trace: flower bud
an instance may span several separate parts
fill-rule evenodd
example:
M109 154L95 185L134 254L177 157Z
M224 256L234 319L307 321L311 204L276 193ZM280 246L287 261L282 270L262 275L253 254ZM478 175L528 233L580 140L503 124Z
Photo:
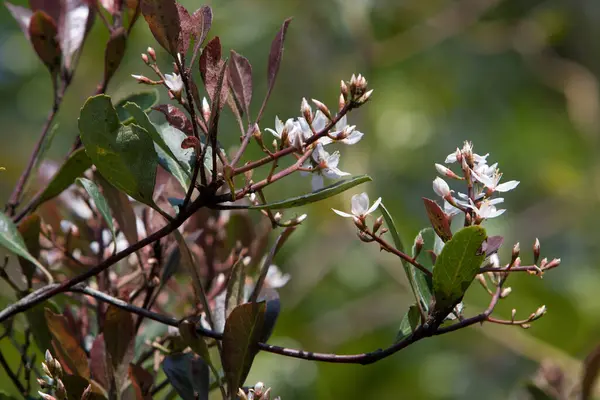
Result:
M520 243L518 242L513 246L512 253L512 258L513 262L515 261L518 256L519 258L520 250Z
M345 98L343 94L340 94L340 96L338 102L338 111L341 111L344 107L346 103L346 102Z
M273 217L274 222L275 221L278 222L281 220L282 216L282 214L280 212L276 212Z
M147 54L143 53L142 52L141 57L144 63L148 65L149 63L149 59Z
M341 82L341 96L342 96L344 100L344 105L348 97L348 88L346 84L342 79Z
M155 51L152 47L148 47L147 50L147 52L154 61L156 61L156 55Z
M45 353L45 362L48 364L52 362L53 362L54 358L48 348Z
M521 328L526 329L528 329L532 326L529 324L521 324L521 326L520 324Z
M424 240L421 234L421 232L420 231L415 239L414 246L414 253L413 257L416 259L420 254L422 249L424 246Z
M539 318L545 314L547 310L545 305L542 305L542 306L538 308L534 314L534 318L536 319Z
M46 375L51 378L54 376L48 367L48 363L47 365L44 361L41 365L42 367L42 372Z
M304 221L307 217L307 214L302 214L294 219L293 221L295 224L299 224Z
M46 380L42 378L37 378L37 382L40 387L40 388L45 389L49 388L50 386Z
M540 243L538 238L536 238L533 246L534 264L537 264L540 256Z
M330 120L332 119L331 114L329 110L325 104L315 99L312 99L313 104L314 103L318 110L319 110Z
M254 387L254 393L259 397L261 397L263 394L265 384L261 382L258 382Z
M374 222L372 230L374 234L380 229L383 224L383 216L379 216Z
M63 372L62 367L60 363L57 359L54 359L54 375L56 378L60 378L63 376Z
M306 99L307 98L303 98L301 104L301 112L305 119L308 124L312 124L313 119L313 115L312 110Z
M438 177L433 181L433 189L436 194L443 198L450 196L450 189L447 183L442 179Z
M455 179L463 179L457 175L451 170L443 165L439 164L435 164L436 169L440 175Z
M361 104L361 105L365 103L369 100L372 95L373 91L373 89L371 89L360 97L357 101L357 103Z
M201 110L204 121L209 121L211 113L210 106L205 96L204 98L203 96Z
M512 288L510 287L506 287L508 288L504 288L501 293L500 298L505 298L512 292Z
M57 382L55 391L55 395L59 400L63 400L67 398L67 393L64 385L62 381L63 380L58 379Z
M137 83L144 84L154 84L153 81L146 77L142 75L138 75L132 74L131 76L139 82Z
M516 309L512 309L511 316L511 321L514 322L516 315Z

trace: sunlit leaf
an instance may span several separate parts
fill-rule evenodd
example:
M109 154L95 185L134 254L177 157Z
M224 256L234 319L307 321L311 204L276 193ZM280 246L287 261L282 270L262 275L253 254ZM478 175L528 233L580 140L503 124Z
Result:
M81 111L79 122L80 133L86 152L101 174L114 186L142 203L156 207L152 197L154 189L158 160L153 143L148 134L142 127L133 124L126 126L120 124L117 114L110 101L110 97L103 95L98 95L87 100Z
M83 174L87 169L91 167L92 162L85 152L85 149L79 149L72 153L56 174L52 178L50 182L34 204L34 208L47 201L59 195L72 184L74 183L75 179Z
M43 265L34 257L29 252L27 249L26 243L11 219L3 213L0 213L0 245L18 256L22 257L36 266L46 277L49 283L53 283L53 278Z
M66 318L64 316L54 313L48 309L45 309L45 318L52 337L53 346L62 365L66 372L70 374L74 374L84 378L89 379L90 373L87 356L81 346L78 342L74 333L71 329Z
M329 186L311 193L276 202L248 207L250 209L272 209L270 210L287 209L297 207L323 200L348 190L358 185L373 180L367 175L362 175L343 180L341 180Z
M229 389L234 391L242 386L250 370L253 361L258 349L258 344L263 333L266 304L262 302L260 303L245 303L235 308L228 317L225 326L222 343L223 347L223 352L222 356L223 366Z
M471 226L462 229L455 234L452 239L445 243L444 248L437 258L433 272L433 286L436 305L436 309L441 310L446 310L452 307L461 300L464 294L477 274L486 255L479 251L482 244L486 238L486 234L485 229L480 226Z
M144 112L148 112L153 106L157 104L158 100L158 93L155 89L143 92L131 94L120 100L116 103L115 107L120 123L126 124L133 121L132 115L124 108L127 103L133 103L137 104L139 108L143 110Z

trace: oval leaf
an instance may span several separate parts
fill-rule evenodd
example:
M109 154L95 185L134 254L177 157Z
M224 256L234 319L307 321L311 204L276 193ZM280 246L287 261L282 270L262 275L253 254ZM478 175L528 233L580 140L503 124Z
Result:
M212 11L210 6L203 6L195 11L192 15L196 29L195 38L196 41L194 47L194 58L201 46L209 32L212 24Z
M425 198L423 199L427 214L433 228L439 237L445 242L446 242L452 238L452 234L451 230L449 217L447 215L435 201Z
M131 313L110 304L105 314L104 331L105 350L107 354L107 358L110 362L116 383L118 387L122 387L129 368L129 364L132 360L134 355L135 330L135 326Z
M137 104L139 108L143 110L144 112L148 112L153 106L157 104L158 100L158 92L154 90L132 94L118 101L115 106L116 111L120 121L124 124L129 123L133 121L132 115L124 108L127 103L133 103Z
M90 2L83 0L63 1L64 10L62 11L60 23L60 47L64 55L64 67L70 71L73 69L72 62L74 56L80 49L91 26L93 14L90 10Z
M162 104L151 108L154 110L161 112L165 117L168 123L175 128L183 132L188 135L192 135L194 130L190 121L184 113L180 109L173 105L167 104Z
M223 367L230 392L236 392L243 384L250 370L254 358L258 350L258 343L263 333L266 306L264 302L259 303L249 303L243 304L235 308L227 318L223 335L223 353L222 355Z
M154 189L158 159L153 143L148 134L144 129L136 125L124 126L120 124L117 114L110 101L110 97L102 95L89 98L82 109L79 120L79 127L82 141L88 155L102 176L117 188L123 191L135 199L145 204L156 207L152 198Z
M247 207L250 209L256 209L260 210L267 209L273 210L293 208L320 201L341 193L358 185L373 180L367 175L362 175L343 180L341 180L329 186L311 193L291 198L277 202Z
M0 213L0 246L2 246L11 252L25 259L35 265L46 277L48 283L53 283L53 279L51 275L41 263L29 253L24 240L16 227L10 218L3 213Z
M228 70L228 76L230 85L237 105L240 110L247 115L249 114L249 109L252 97L253 86L252 77L252 68L249 62L246 58L231 50L231 55Z
M204 400L208 400L209 386L209 372L208 367L204 361L199 357L195 357L189 352L184 354L176 354L168 355L164 360L162 364L162 368L169 381L183 400L193 400L197 399Z
M446 243L443 249L436 259L435 267L433 271L433 285L436 309L445 311L450 309L461 300L471 283L479 272L480 266L486 256L480 252L480 247L486 239L486 234L485 229L479 226L471 226L462 229L455 234L453 238Z
M32 15L29 26L29 34L30 40L38 56L53 75L57 73L60 67L61 61L61 51L57 37L58 33L56 23L49 15L39 9Z
M141 0L141 11L153 35L159 44L175 58L179 50L179 44L181 33L179 12L175 0Z
M77 340L76 336L69 325L67 318L62 315L56 314L45 308L45 318L52 337L52 342L61 364L67 373L77 375L84 378L89 379L90 373L87 356Z

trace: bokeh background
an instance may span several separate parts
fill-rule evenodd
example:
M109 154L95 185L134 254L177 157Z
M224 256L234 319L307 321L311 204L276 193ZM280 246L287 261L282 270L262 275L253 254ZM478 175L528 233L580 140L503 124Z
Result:
M600 312L598 259L600 179L600 105L598 83L600 72L600 2L593 0L223 0L210 2L215 18L210 36L219 35L225 49L235 49L253 63L255 84L255 113L259 107L266 80L266 61L273 36L285 18L294 17L287 36L282 68L262 127L272 127L275 114L283 118L298 116L302 97L319 99L335 110L341 79L348 80L353 72L365 75L374 94L369 104L350 115L349 122L366 135L357 146L342 147L341 169L356 174L369 173L374 181L338 197L300 210L310 216L275 262L293 278L281 292L283 310L271 342L321 352L350 353L369 351L391 344L411 296L398 259L358 240L351 223L331 213L330 207L348 209L350 196L365 189L373 199L381 196L394 217L407 244L427 222L421 196L434 197L430 185L435 175L434 165L466 140L473 140L477 154L491 153L489 160L499 162L506 179L521 180L518 189L505 195L506 215L487 223L488 233L505 236L507 247L500 252L506 257L513 243L520 241L524 262L532 262L530 249L536 237L541 239L543 256L562 258L562 266L540 279L522 274L507 281L514 291L498 308L498 315L509 319L512 307L524 318L544 303L549 313L528 330L496 325L470 328L421 342L372 366L320 364L260 353L248 381L262 380L284 399L492 399L520 398L519 388L535 374L541 363L548 359L565 369L568 379L579 380L582 359L600 342ZM0 164L7 169L0 178L0 197L6 200L26 162L52 101L49 76L6 9L0 7ZM80 65L57 120L60 127L48 157L60 161L74 140L79 109L101 78L107 33L98 20L85 46ZM138 22L128 43L127 56L107 92L117 99L139 88L129 74L148 73L138 55L149 45L157 47L143 19ZM310 179L295 177L277 184L267 192L272 200L310 190ZM465 299L467 315L476 313L486 307L490 297L475 284ZM232 122L224 125L220 140L233 147L239 135ZM0 388L14 390L0 370ZM181 1L192 12L202 3ZM17 354L4 345L10 358L17 363ZM168 71L167 55L159 50L162 63Z

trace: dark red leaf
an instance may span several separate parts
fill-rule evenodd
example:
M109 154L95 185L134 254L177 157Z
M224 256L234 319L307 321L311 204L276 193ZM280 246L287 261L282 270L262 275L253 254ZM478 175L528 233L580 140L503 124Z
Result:
M60 46L63 54L64 65L67 70L72 70L72 65L73 56L79 51L83 44L88 32L91 28L94 14L87 1L81 0L70 0L63 2L63 9L58 24Z
M423 198L424 203L426 210L428 216L433 228L438 236L445 242L452 238L452 233L450 227L450 221L448 217L436 202L427 198Z
M5 5L13 17L18 23L22 31L29 40L29 29L28 29L33 12L29 9L6 2L5 1Z
M242 111L248 115L253 92L252 71L251 65L247 59L233 50L231 50L230 62L228 68L228 73L229 83L236 100Z
M183 140L181 144L181 148L184 149L192 148L195 150L196 154L200 154L201 151L199 139L194 136L189 136Z
M151 374L143 368L135 364L130 364L128 374L134 388L136 396L136 400L151 400L152 398L150 391L154 381L152 374Z
M174 127L189 135L193 135L193 128L190 121L184 113L180 109L175 106L168 104L163 104L151 108L154 110L161 112L166 118L168 123Z
M178 51L183 54L186 54L189 47L190 41L195 35L195 27L194 21L185 7L178 3L176 3L177 10L179 15L181 32L179 41L178 46Z
M141 11L145 18L153 35L159 44L175 58L179 49L179 44L181 32L179 13L175 0L141 0Z
M134 354L135 325L131 314L126 311L111 305L106 310L104 325L104 337L108 368L114 372L114 378L117 388L121 387L125 381L130 362L132 361Z
M268 89L259 114L259 120L273 89L280 65L283 53L283 48L285 37L288 27L291 22L291 17L285 20L272 43L269 56L267 76L268 82Z
M202 53L199 63L201 76L208 94L211 101L212 106L215 102L215 94L220 76L221 70L224 62L221 58L222 51L219 37L215 37L207 44ZM228 92L228 88L226 82L223 82L220 99L220 104L221 108L225 104Z
M103 334L99 334L94 341L91 348L90 353L90 366L91 378L101 384L104 388L108 388L109 384L109 380L108 371L106 365L106 358L104 337Z
M57 24L61 19L64 12L64 0L29 0L30 7L33 12L42 11L49 15Z
M192 14L192 18L194 21L196 31L195 36L194 55L196 55L200 47L204 41L207 35L210 30L212 23L212 9L208 6L203 6Z
M30 40L36 52L41 60L45 64L52 74L57 73L60 67L61 57L61 51L57 36L58 31L55 21L47 14L43 11L37 11L32 15L29 27L29 32Z
M46 309L45 316L47 324L53 339L52 343L54 347L61 364L67 373L78 375L87 379L90 375L89 367L87 357L84 351L77 340L76 336L69 326L67 319L63 316Z
M116 30L112 33L105 50L105 60L104 81L108 82L118 68L122 60L125 53L127 38L126 31L121 27Z

